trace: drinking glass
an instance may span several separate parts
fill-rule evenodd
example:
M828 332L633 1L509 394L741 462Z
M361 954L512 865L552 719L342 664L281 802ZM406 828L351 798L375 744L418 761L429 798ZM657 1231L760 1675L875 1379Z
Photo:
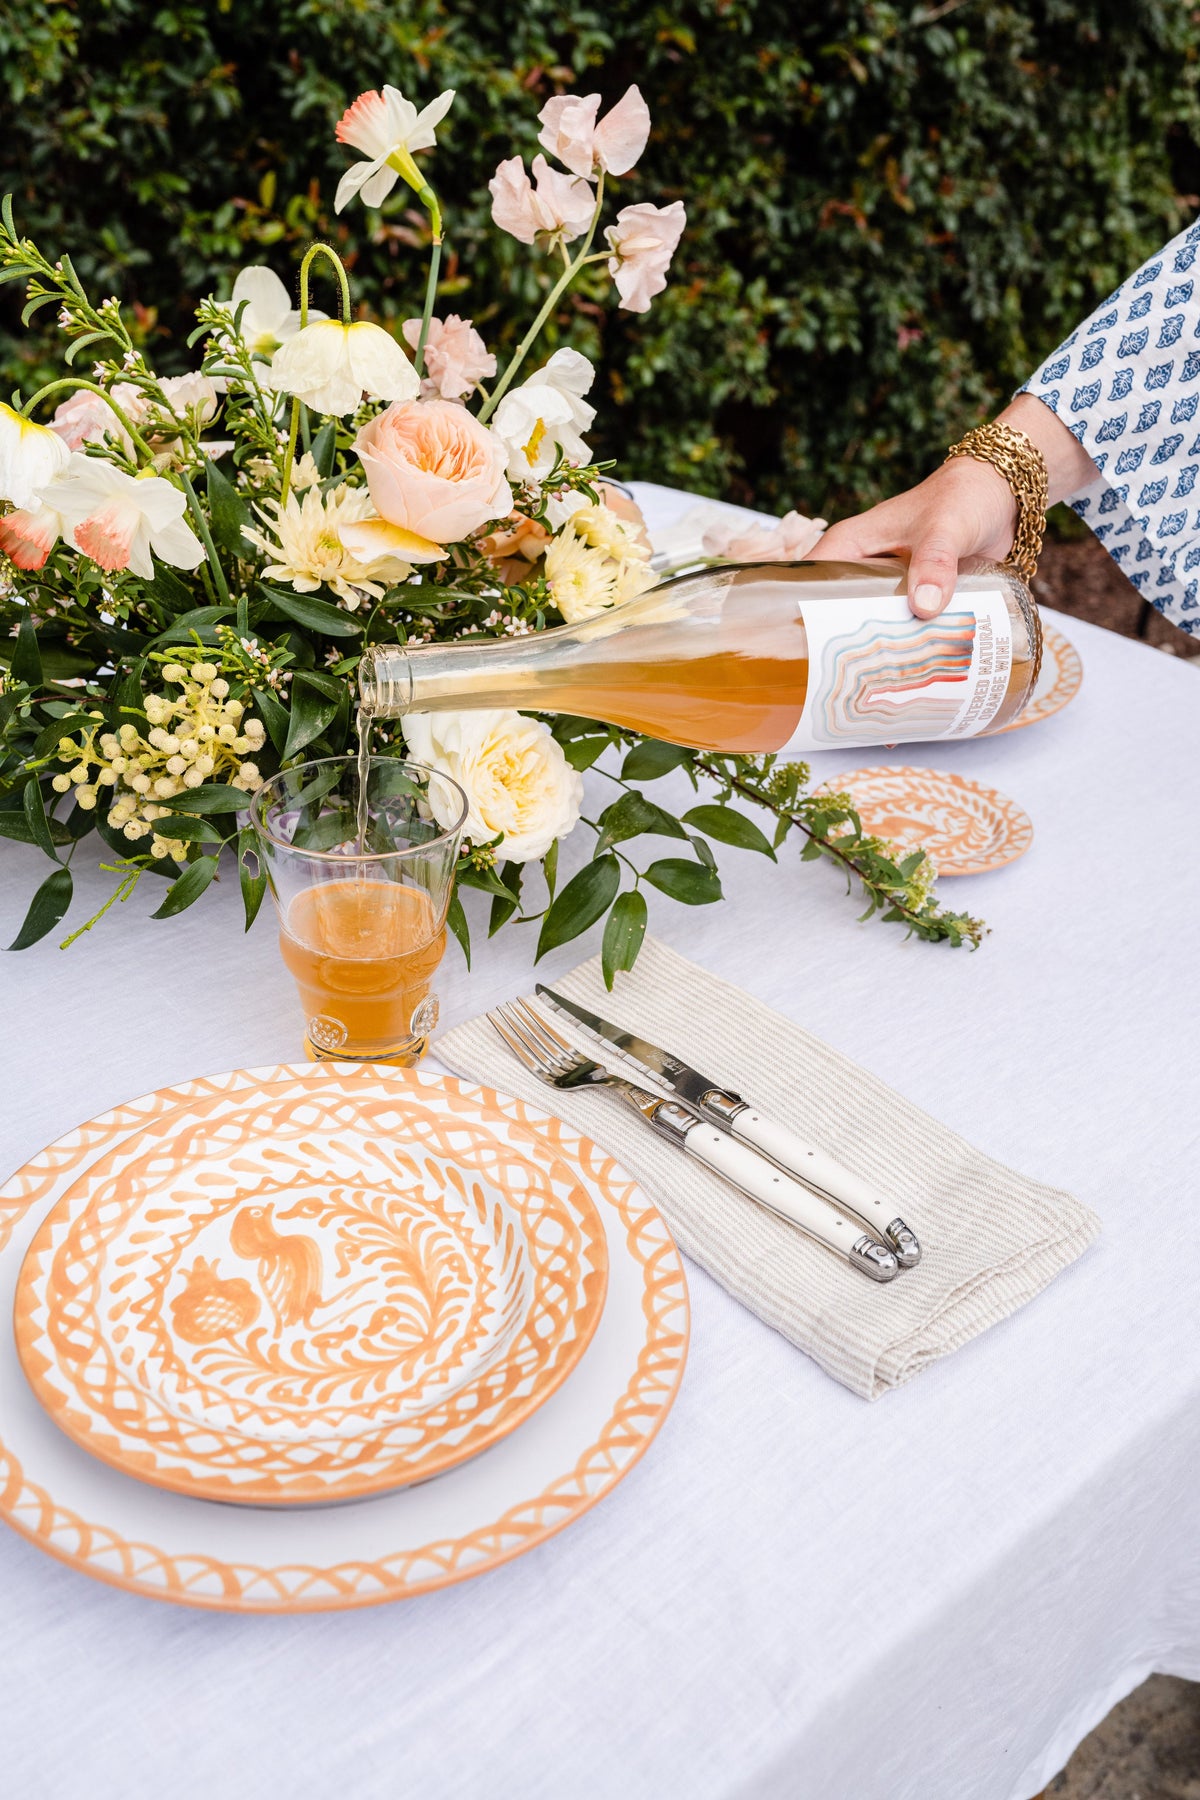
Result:
M281 952L299 990L306 1022L305 1049L310 1060L370 1060L408 1067L420 1060L439 1013L431 984L445 948L445 927L459 845L468 810L467 796L456 782L436 771L384 756L342 756L303 763L272 777L257 791L250 809L264 870L279 915Z

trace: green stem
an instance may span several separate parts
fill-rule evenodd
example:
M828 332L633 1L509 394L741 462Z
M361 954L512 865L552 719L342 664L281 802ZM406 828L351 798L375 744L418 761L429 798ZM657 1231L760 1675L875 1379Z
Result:
M439 232L433 239L420 331L414 361L416 373L422 379L425 375L425 350L433 308L435 302L442 249L442 238Z
M297 398L292 399L289 433L282 473L280 507L284 507L288 499L298 431L301 401Z
M478 415L481 423L485 422L507 390L542 328L576 274L589 261L601 260L601 256L590 257L589 253L603 204L604 188L604 174L602 170L598 181L596 203L591 222L579 253L567 266L552 289L486 404Z
M48 395L64 387L76 391L88 391L98 395L106 402L134 444L144 455L147 461L153 461L153 453L145 440L133 425L124 411L104 388L93 382L77 377L62 377L47 383L33 394L23 407L24 416L31 417L33 408Z
M419 334L414 360L415 372L420 378L425 376L424 353L437 290L443 239L443 219L438 199L409 151L400 148L388 158L388 162L415 193L429 214L432 242L431 256Z
M210 529L189 476L182 468L179 473L198 532L205 549L217 588L220 604L227 605L230 601L229 589L223 572Z
M341 293L342 323L348 326L351 322L351 293L347 271L337 253L328 245L322 242L316 242L309 249L302 260L300 272L300 315L301 329L307 324L309 301L309 273L312 262L319 255L325 255L333 264L338 276Z

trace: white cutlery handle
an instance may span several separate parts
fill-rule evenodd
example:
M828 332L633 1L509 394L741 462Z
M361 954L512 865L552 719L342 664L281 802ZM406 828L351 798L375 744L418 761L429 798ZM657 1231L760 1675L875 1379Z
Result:
M748 1106L731 1117L729 1128L737 1138L776 1163L793 1172L800 1180L820 1189L853 1214L869 1230L883 1239L896 1211L896 1207L867 1182L840 1164L829 1154L806 1142L785 1126Z
M769 1163L746 1144L702 1120L688 1128L684 1142L687 1153L767 1208L879 1280L889 1280L899 1268L894 1255L880 1244L864 1242L864 1234L822 1199Z

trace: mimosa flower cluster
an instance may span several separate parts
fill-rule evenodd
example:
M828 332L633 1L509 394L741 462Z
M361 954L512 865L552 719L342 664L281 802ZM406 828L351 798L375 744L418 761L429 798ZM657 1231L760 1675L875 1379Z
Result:
M540 302L520 342L499 342L442 300L472 290L460 264L442 281L447 230L429 156L453 122L453 92L419 102L389 85L354 98L334 127L352 156L331 204L424 213L428 264L399 272L413 298L411 316L384 323L358 316L349 272L330 243L312 240L290 282L268 266L245 267L198 305L188 367L160 375L148 357L142 328L114 296L93 305L66 254L52 261L19 232L10 199L0 213L0 281L24 282L27 315L51 305L68 344L62 374L34 393L0 403L0 628L14 640L0 695L0 834L40 848L55 865L34 896L16 948L52 933L71 903L73 846L94 830L104 841L123 901L145 874L170 882L155 918L170 917L206 893L222 858L236 858L248 926L264 895L245 806L273 772L353 746L356 665L370 645L523 635L621 607L655 583L640 514L594 458L595 366L569 342L574 287L590 312L606 299L642 316L664 289L687 222L682 199L612 198L637 171L651 139L651 115L636 85L605 109L599 95L556 94L541 108L538 155L502 158L489 185L494 226L531 250ZM638 738L584 721L494 712L409 720L380 739L385 753L415 754L466 787L471 813L459 882L492 895L494 929L511 917L542 918L550 941L564 942L607 913L605 966L629 966L646 925L642 881L693 904L720 898L714 854L702 828L673 827L692 859L640 869L624 846L668 818L619 775L621 821L600 813L595 861L556 894L558 844L583 821L583 774L609 746L637 750ZM525 866L543 863L547 896L540 909L520 893ZM696 758L642 747L650 775ZM448 921L467 947L467 918L456 898ZM545 328L561 340L551 355L538 350Z
M177 687L177 693L152 692L145 695L143 711L149 724L144 736L135 724L124 722L113 732L89 726L78 739L60 738L57 753L67 769L50 780L55 793L72 794L76 804L87 812L108 801L107 823L132 843L148 838L151 857L184 860L189 842L173 834L166 822L178 814L165 804L211 782L225 781L236 790L251 794L263 781L254 756L262 751L266 734L260 719L247 717L245 703L230 696L230 683L213 663L200 660L187 665L167 663L161 670L162 680Z

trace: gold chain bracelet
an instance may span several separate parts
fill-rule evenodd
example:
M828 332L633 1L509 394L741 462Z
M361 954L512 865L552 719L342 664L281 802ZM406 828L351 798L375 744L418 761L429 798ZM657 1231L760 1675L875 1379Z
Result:
M1042 548L1048 495L1048 476L1045 459L1025 433L997 420L973 429L949 449L947 457L967 456L993 465L1009 485L1016 503L1016 522L1012 547L1005 561L1028 585L1034 577Z

